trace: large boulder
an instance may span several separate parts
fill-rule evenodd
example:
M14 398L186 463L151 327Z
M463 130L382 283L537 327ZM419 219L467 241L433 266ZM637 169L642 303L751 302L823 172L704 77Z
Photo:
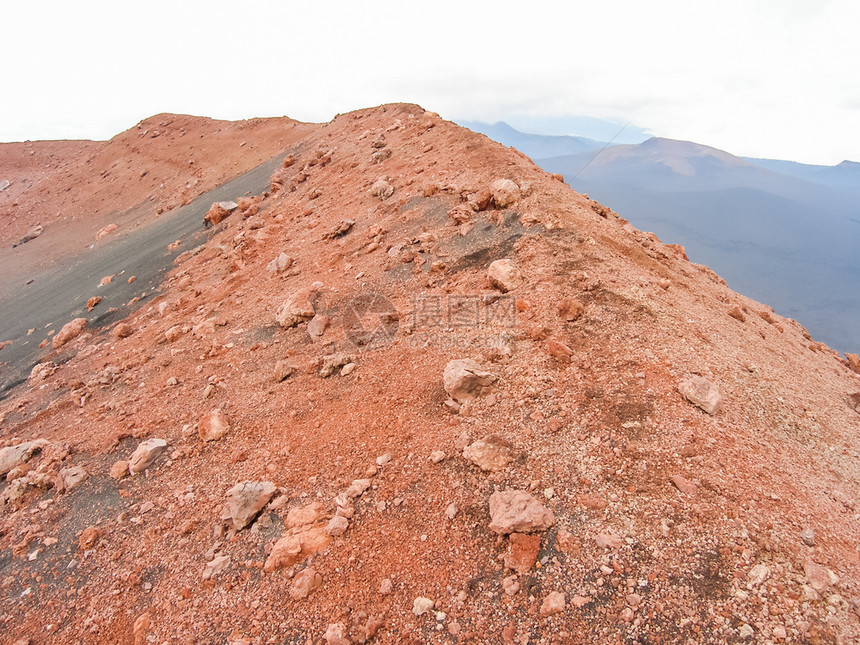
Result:
M497 376L484 369L479 363L472 359L455 359L448 363L443 373L443 387L450 397L456 401L461 402L472 400L484 394L488 394L497 380Z

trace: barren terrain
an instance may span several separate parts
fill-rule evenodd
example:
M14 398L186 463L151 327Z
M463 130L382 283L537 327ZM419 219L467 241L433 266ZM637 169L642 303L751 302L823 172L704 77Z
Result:
M44 235L16 248L31 250L36 265L67 251L46 243L52 224L91 240L112 219L104 204L117 204L116 212L150 204L152 218L118 225L144 229L168 210L276 155L284 155L267 189L258 195L235 194L236 208L177 256L158 289L130 307L126 318L95 322L101 306L54 322L29 379L0 400L0 624L6 641L27 643L851 643L860 638L860 374L797 324L736 293L708 268L687 261L683 249L636 230L611 210L577 193L524 156L410 104L396 104L340 115L326 125L268 122L253 140L257 156L234 140L187 163L191 151L172 139L175 164L118 161L124 178L97 189L107 162L81 161L127 138L138 159L158 156L135 128L107 143L34 144L69 174L22 191L32 169L0 160L0 237L10 244L39 222L22 205L73 213L67 224L46 219ZM184 117L152 117L143 130L182 120L186 137L211 123ZM142 172L173 174L161 184L138 186Z

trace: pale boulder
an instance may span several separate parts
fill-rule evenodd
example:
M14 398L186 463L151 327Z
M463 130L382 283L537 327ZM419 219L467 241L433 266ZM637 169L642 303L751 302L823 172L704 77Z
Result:
M539 502L535 497L525 491L510 490L493 492L489 502L491 521L489 529L499 534L518 533L529 533L546 530L555 524L555 517L552 511Z
M53 349L58 349L80 335L87 324L86 318L77 318L64 325L61 329L54 337L52 341L52 345Z
M141 442L128 460L129 473L134 474L140 473L150 467L161 453L167 448L167 441L157 438L152 438Z
M508 292L517 288L521 282L521 276L519 270L511 259L501 259L493 261L489 266L487 274L490 282L493 286L503 292Z
M521 193L519 186L513 181L509 179L497 179L491 184L490 191L492 195L493 201L498 208L506 208L512 205L520 199Z
M472 359L455 359L448 363L443 373L443 381L444 389L453 400L460 402L468 401L490 392L493 385L497 380L497 376L484 369L479 363Z
M227 508L234 527L239 530L250 524L257 516L273 496L277 488L272 482L262 482L246 481L236 485L227 492Z
M722 398L717 386L701 376L693 375L679 385L678 390L686 399L707 413L712 415L717 413L721 407L722 403Z

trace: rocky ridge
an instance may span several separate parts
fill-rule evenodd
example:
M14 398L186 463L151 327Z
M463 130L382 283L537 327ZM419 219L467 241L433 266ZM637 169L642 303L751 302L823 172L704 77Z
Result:
M850 642L860 637L858 523L858 373L794 322L732 291L713 272L537 168L528 158L412 105L397 104L340 115L327 125L302 124L266 194L235 198L236 207L217 214L208 243L179 257L159 296L111 330L76 325L57 346L49 346L27 382L0 403L0 459L6 480L0 496L0 624L15 642L433 643L710 642Z

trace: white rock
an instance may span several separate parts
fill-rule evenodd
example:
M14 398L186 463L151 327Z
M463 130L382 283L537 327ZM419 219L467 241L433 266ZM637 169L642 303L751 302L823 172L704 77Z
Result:
M130 474L136 474L145 470L153 464L156 459L167 447L167 441L157 438L152 438L141 442L128 460Z
M717 386L702 377L697 375L693 375L687 380L681 383L678 388L679 392L689 401L703 410L707 413L712 415L718 412L722 403L722 398Z
M516 183L509 179L497 179L492 184L490 189L495 205L499 208L506 208L516 202L520 197L520 188Z
M454 359L447 364L443 373L443 381L444 389L452 399L461 403L465 401L473 400L479 396L489 393L493 384L497 381L497 377L485 369L473 359Z
M487 274L491 284L502 292L508 292L517 288L521 282L521 276L519 271L511 259L500 259L493 262L489 265Z
M428 598L424 597L417 597L413 603L413 612L416 616L420 616L432 610L435 605L434 601Z

